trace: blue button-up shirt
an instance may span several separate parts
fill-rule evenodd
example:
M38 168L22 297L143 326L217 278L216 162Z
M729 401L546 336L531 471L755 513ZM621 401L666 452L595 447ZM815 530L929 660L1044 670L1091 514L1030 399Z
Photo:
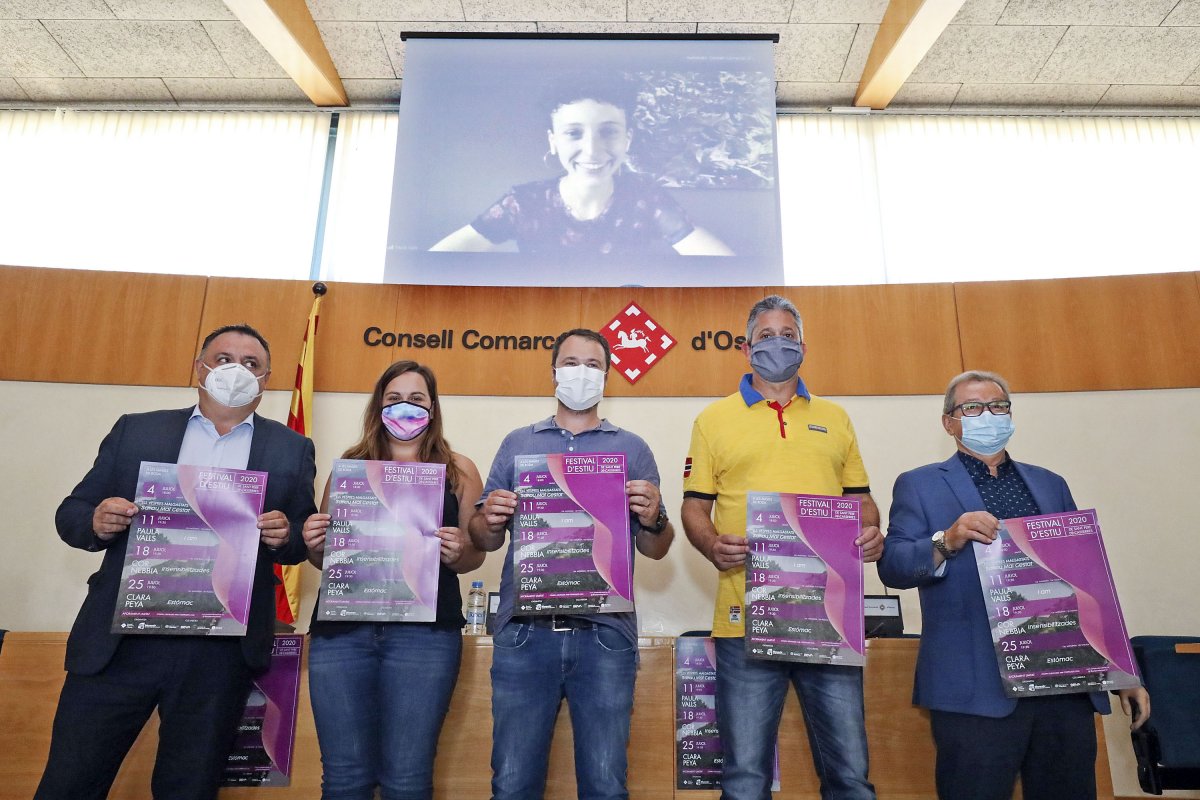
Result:
M190 465L243 470L247 468L254 428L252 414L223 436L219 435L214 424L204 416L196 405L187 424L177 463Z
M619 453L625 454L628 480L648 480L658 487L660 478L653 455L643 439L604 420L596 428L575 434L559 427L552 417L515 430L505 437L493 461L483 492L484 497L493 490L515 491L514 459L517 455ZM513 575L513 563L515 543L510 535L501 577L499 606L494 629L498 631L513 618L515 594ZM634 611L588 615L588 620L615 628L637 646L637 621ZM631 544L641 528L636 516L631 514Z

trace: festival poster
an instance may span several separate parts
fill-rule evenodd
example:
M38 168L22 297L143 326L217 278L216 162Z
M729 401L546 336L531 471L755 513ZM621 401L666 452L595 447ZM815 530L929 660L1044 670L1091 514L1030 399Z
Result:
M208 635L239 636L246 634L260 535L256 521L263 510L268 473L262 472L151 462L141 462L134 502L139 510L130 525L118 600L111 631L120 634Z
M688 636L675 639L676 790L721 790L722 784L723 754L716 713L716 667L715 642L713 638ZM780 791L780 775L778 749L776 745L773 775L772 791Z
M435 533L442 524L446 465L434 464L338 459L334 463L330 479L329 512L331 519L325 542L318 617L319 621L432 622L436 617L441 542Z
M756 658L848 666L863 666L865 659L862 549L854 544L861 532L859 498L751 492L747 502L747 537L750 550L746 573L747 631L745 641L748 655Z
M254 678L233 747L227 757L221 786L245 786L285 787L290 785L290 769L293 756L300 682L303 637L296 635L277 635L274 640L270 664L266 672Z
M514 554L513 569L517 580L515 615L544 614L583 614L633 611L632 552L629 514L625 490L626 463L624 454L553 454L516 456L513 464L518 507L513 519Z
M1131 688L1141 685L1094 509L1003 520L998 538L990 544L973 543L977 567L1005 695L1016 698Z

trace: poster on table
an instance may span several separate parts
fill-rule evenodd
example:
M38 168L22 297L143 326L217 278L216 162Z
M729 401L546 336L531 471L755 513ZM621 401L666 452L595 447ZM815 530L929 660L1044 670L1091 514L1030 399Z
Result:
M629 512L625 490L626 462L624 454L553 454L516 456L514 462L514 483L519 504L511 525L514 539L513 572L517 586L515 614L585 614L633 611L632 551Z
M222 777L222 786L248 786L285 787L290 785L291 762L293 754L300 683L303 637L296 635L277 635L274 641L268 670L254 679Z
M1095 509L1002 520L1000 535L991 544L973 543L979 578L989 618L996 655L1006 695L1015 698L1131 688L1141 685L1109 566Z
M260 537L257 520L264 507L267 473L263 472L149 462L141 462L134 501L138 509L129 528L120 590L111 631L120 634L148 634L242 636L246 632Z
M318 620L354 622L433 622L436 617L441 543L435 532L441 527L445 486L445 464L436 464L336 459L331 472L328 511L331 518L325 541Z
M716 713L716 660L714 638L686 636L675 639L675 688L676 790L720 790L723 764L723 753ZM780 791L780 773L778 751L776 746L773 775L772 791Z
M834 497L783 493L749 492L747 503L747 537L750 550L746 572L747 627L745 641L748 655L756 658L846 666L862 666L865 659L864 607L862 551L855 543L861 532L859 499L852 497Z

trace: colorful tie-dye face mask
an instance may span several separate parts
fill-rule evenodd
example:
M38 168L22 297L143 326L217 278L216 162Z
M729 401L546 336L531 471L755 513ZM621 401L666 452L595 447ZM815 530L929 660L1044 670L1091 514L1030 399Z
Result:
M403 401L382 407L381 414L383 424L390 435L401 441L411 441L423 433L429 425L430 419L430 411L426 408L407 401Z

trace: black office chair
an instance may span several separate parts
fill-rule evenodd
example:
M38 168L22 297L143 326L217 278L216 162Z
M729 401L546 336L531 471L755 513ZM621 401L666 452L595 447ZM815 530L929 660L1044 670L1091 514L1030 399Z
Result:
M1200 788L1200 654L1176 653L1175 646L1180 643L1200 643L1200 637L1137 636L1130 640L1146 687L1151 697L1152 717L1142 728L1132 733L1133 746L1137 761L1139 782L1143 792L1160 796L1166 790Z

